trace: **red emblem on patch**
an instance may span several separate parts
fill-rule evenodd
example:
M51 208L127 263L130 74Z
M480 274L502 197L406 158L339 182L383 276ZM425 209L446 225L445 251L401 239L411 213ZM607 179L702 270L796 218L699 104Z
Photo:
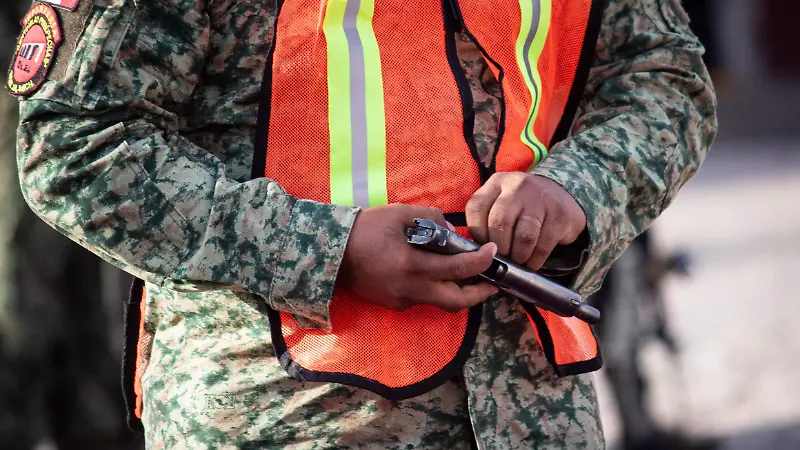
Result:
M32 93L42 84L54 62L55 53L62 39L62 33L55 10L51 7L41 3L37 3L28 12L22 20L23 29L17 41L15 56L8 71L7 88L12 95L22 96Z
M80 1L81 0L39 0L53 5L70 11L74 11L77 7Z

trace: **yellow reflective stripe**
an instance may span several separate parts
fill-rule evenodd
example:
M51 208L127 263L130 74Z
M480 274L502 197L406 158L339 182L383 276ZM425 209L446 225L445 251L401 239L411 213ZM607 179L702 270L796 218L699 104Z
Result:
M352 143L350 101L350 80L349 55L346 35L343 26L345 8L347 4L347 0L330 0L327 6L323 26L323 30L327 44L327 59L328 103L330 146L330 179L331 203L351 206L355 203L353 197L352 160Z
M323 23L327 44L329 123L331 146L330 159L331 203L368 207L388 203L386 183L386 135L384 98L380 57L377 41L372 26L374 14L375 0L329 0Z
M538 64L550 29L552 9L551 0L519 0L521 11L521 26L516 45L517 62L530 93L532 102L530 114L520 137L523 143L530 147L534 153L534 163L541 161L547 154L547 149L534 133L534 126L540 110L542 85Z
M380 55L377 41L372 24L374 14L375 0L362 0L357 27L363 45L365 76L365 95L367 126L368 158L368 193L370 206L388 204L386 164L386 130L384 96Z

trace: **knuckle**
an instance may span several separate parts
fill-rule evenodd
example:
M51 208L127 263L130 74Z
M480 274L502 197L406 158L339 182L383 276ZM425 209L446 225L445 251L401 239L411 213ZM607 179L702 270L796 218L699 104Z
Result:
M505 209L501 207L493 209L488 219L488 225L490 229L498 231L504 231L511 228L513 226L512 221L510 216Z
M538 234L534 233L531 229L519 229L516 234L516 241L527 246L534 245L538 240Z
M472 196L468 201L465 207L465 213L472 215L477 215L485 213L488 208L487 202L485 198L481 196Z
M519 219L521 226L537 233L539 233L543 226L543 220L538 217L527 215L522 215Z
M468 267L463 259L459 258L453 262L452 271L453 277L460 280L468 277Z

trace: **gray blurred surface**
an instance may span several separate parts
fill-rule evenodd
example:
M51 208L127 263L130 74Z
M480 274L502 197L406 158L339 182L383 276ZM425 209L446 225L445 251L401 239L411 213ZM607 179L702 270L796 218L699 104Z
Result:
M725 450L775 449L800 449L800 293L800 139L729 139L724 137L714 148L703 169L685 188L674 203L654 225L655 237L659 248L668 251L686 248L694 261L690 279L672 280L666 286L667 308L672 327L681 345L681 354L676 365L662 348L652 346L643 359L651 387L650 404L661 424L697 436L723 436ZM618 437L619 427L610 404L611 400L601 374L601 400L607 434L612 442Z

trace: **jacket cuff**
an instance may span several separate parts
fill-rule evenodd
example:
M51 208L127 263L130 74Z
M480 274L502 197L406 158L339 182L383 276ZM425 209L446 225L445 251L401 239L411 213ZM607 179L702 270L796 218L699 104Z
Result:
M620 227L620 220L614 218L614 209L610 200L613 195L612 183L589 176L576 165L575 161L563 156L570 150L566 149L551 155L531 171L533 174L547 178L557 183L571 195L581 207L587 219L586 229L575 244L556 249L553 256L545 265L542 271L545 276L556 276L562 281L566 280L569 288L579 293L585 298L600 289L603 280L620 249L623 231Z
M291 314L298 318L301 326L312 328L321 328L329 332L332 328L329 308L333 296L334 286L347 244L348 238L359 209L345 206L326 204L303 200L298 200L293 206L290 219L276 264L267 300L270 306L274 309ZM301 319L308 319L311 324Z

